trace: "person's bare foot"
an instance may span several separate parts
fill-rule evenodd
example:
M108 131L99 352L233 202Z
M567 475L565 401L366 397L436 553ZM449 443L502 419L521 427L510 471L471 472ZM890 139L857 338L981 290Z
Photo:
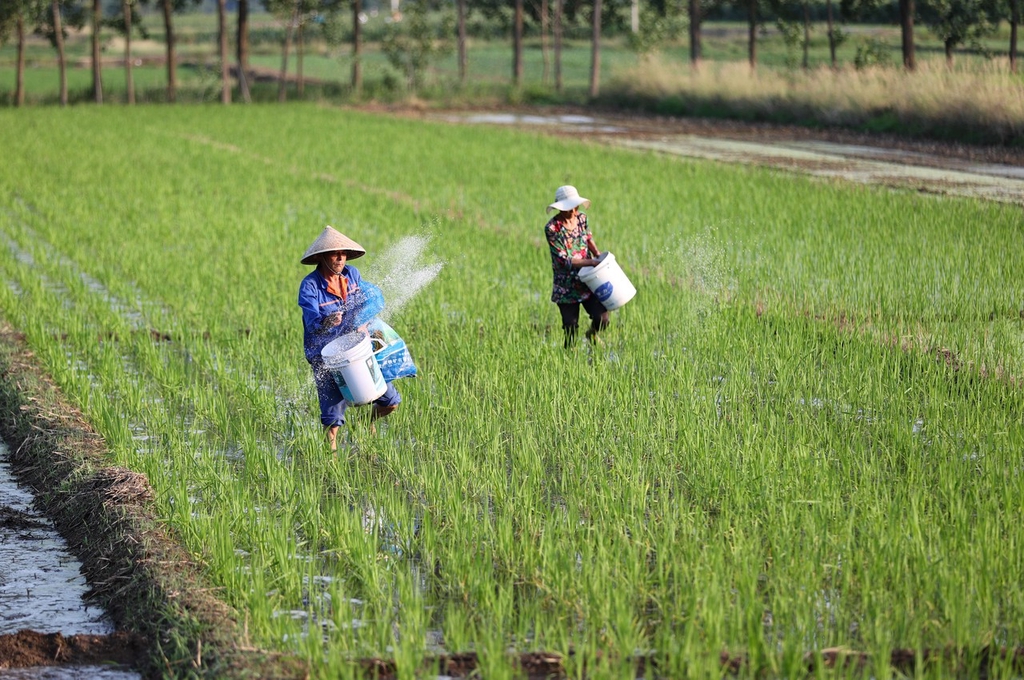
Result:
M376 405L373 406L371 414L371 422L388 416L398 408L397 404L393 405L381 407Z

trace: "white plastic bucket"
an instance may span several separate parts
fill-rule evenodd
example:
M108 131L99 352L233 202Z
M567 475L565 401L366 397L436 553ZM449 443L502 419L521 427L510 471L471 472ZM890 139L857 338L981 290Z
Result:
M595 266L582 267L579 271L579 278L594 294L607 310L611 311L623 306L636 295L636 290L617 263L613 254L609 252L600 254L599 263Z
M368 404L382 396L386 390L387 386L374 353L372 341L369 335L357 332L342 336L328 343L321 351L325 366L332 375L346 401L353 405Z

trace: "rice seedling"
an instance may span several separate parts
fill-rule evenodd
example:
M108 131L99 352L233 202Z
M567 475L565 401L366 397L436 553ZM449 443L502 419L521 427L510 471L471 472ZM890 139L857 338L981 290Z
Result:
M114 461L148 475L164 520L204 566L208 578L244 616L252 643L304 656L320 677L355 676L354 659L391 659L401 677L415 677L429 654L475 652L485 678L516 677L518 653L558 652L570 677L621 677L639 667L674 678L722 673L722 654L743 660L743 674L797 675L806 671L807 653L837 647L869 653L872 673L889 678L892 650L962 649L969 653L1022 641L1020 529L1024 282L1019 213L1006 206L821 182L762 170L723 167L510 132L416 123L310 106L287 110L257 106L226 111L209 108L0 112L0 143L10 159L0 174L0 312L21 330L47 370L104 435ZM441 272L389 318L411 347L421 377L399 382L404 405L373 435L365 413L355 408L336 456L323 445L295 300L302 250L326 222L350 234L368 249L363 272L393 270L380 256L409 237L408 270ZM589 215L599 246L614 251L641 293L616 314L602 344L563 349L541 229L552 189L568 180L594 200ZM131 157L94 150L122 148L126 136L136 140Z

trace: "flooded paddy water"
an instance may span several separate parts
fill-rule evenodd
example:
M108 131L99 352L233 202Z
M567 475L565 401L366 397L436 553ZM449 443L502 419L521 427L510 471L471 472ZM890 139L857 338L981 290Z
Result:
M671 155L777 168L823 178L910 189L928 193L973 197L1024 205L1024 167L1004 162L995 162L937 152L884 146L885 142L870 143L845 143L820 139L809 129L803 139L790 129L784 134L771 134L768 127L743 130L739 127L707 125L708 133L699 133L700 125L652 118L569 114L546 115L496 112L464 112L432 115L436 119L463 124L512 126L557 134L584 134L587 139L640 150L648 150Z
M81 563L67 552L64 541L56 532L47 518L35 509L31 492L19 486L10 469L7 446L0 441L0 677L38 680L86 677L107 680L134 680L141 675L120 665L98 664L111 658L105 651L121 644L108 636L115 634L114 626L104 611L87 603L88 586L81 572ZM90 666L77 663L55 667L55 663L97 658Z

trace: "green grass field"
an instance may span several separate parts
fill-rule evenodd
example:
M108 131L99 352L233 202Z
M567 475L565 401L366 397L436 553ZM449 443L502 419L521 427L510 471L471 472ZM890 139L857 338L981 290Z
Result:
M570 677L623 678L641 658L657 666L646 677L719 677L720 652L746 655L743 676L805 677L805 654L834 646L868 652L872 677L888 679L890 650L948 648L963 654L965 676L979 676L982 649L1022 643L1024 614L1021 452L1024 448L1024 237L1019 208L817 181L776 172L680 160L509 131L418 123L312 105L0 110L0 313L23 332L40 361L106 439L114 463L148 474L162 517L202 565L211 585L242 614L253 644L308 657L317 678L358 676L353 658L395 659L402 678L419 677L422 658L439 651L479 653L483 678L518 677L508 650L560 652ZM421 376L398 382L404 406L373 435L365 409L353 409L338 456L323 444L296 301L303 251L328 222L364 245L369 253L356 263L371 282L393 268L387 251L408 236L430 240L422 262L445 264L439 278L390 319L412 348ZM598 245L615 253L639 293L613 317L603 345L563 350L542 227L554 189L569 181L593 201L589 217ZM950 667L937 664L919 675L948 678ZM1012 677L1010 665L998 662L988 677Z

